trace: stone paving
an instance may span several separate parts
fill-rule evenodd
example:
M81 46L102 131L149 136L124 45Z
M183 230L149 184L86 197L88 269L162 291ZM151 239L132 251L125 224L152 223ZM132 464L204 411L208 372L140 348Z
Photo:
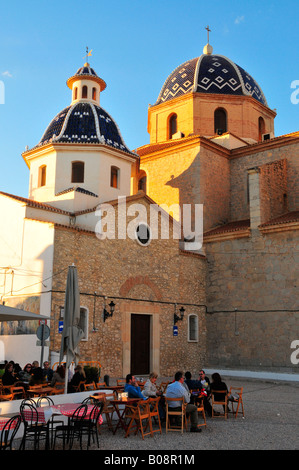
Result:
M102 451L102 459L124 455L134 455L139 450L145 455L152 452L168 454L175 453L187 454L203 450L298 450L299 422L299 382L277 382L252 379L222 377L228 386L244 386L243 397L245 412L245 419L240 412L236 420L231 413L228 419L218 418L207 418L207 427L202 429L201 433L195 434L187 432L182 433L174 432L166 434L165 427L162 428L162 435L156 433L153 437L147 436L143 441L140 434L124 438L124 431L118 430L115 436L104 425L101 430L99 449L93 443L89 449ZM74 450L79 450L79 444L75 443Z

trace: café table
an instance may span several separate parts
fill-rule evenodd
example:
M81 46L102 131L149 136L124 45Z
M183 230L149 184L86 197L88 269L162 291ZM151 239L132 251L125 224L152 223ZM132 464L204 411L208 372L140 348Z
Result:
M0 419L0 438L3 429L8 421L13 418L11 417L13 416L7 417L1 416ZM5 431L7 432L7 440L10 441L12 435L15 428L17 424L17 421L15 420L10 424L10 428L9 431Z
M118 417L118 421L114 430L113 431L114 436L118 428L120 428L120 427L126 431L127 431L127 426L124 419L126 411L126 405L133 405L138 403L142 399L138 398L128 398L125 400L111 400L110 402L113 406L116 413ZM121 409L121 404L123 407L123 409Z
M97 388L97 390L101 391L108 390L112 390L115 394L119 392L120 392L120 393L124 391L124 386L120 385L115 385L117 386L101 387Z
M33 397L50 395L53 390L53 387L47 386L49 387L42 386L40 387L29 387L26 392L29 395L27 396Z
M72 416L73 412L82 404L78 403L67 403L63 404L60 404L48 406L41 407L37 407L36 410L38 414L37 419L37 423L46 423L50 420L53 415L62 415L68 417ZM95 405L88 405L87 413L84 419L89 419L92 410ZM98 424L102 424L104 419L100 415ZM26 419L26 409L24 413Z
M4 416L0 417L0 432L2 431L5 425L11 418L12 417L2 417ZM12 428L13 428L16 426L14 425Z

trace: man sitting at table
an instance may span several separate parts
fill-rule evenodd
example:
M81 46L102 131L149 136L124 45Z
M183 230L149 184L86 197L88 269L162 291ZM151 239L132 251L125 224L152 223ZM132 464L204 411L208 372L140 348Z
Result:
M128 393L128 398L139 398L144 400L148 399L142 393L140 387L137 385L135 377L131 374L126 375L126 383L124 387L124 392Z
M190 432L201 432L201 429L197 428L198 421L198 417L197 406L190 403L190 394L187 390L186 386L184 386L184 376L183 372L179 371L175 374L175 381L167 386L166 395L167 398L179 398L184 397L185 404L187 402L186 409L186 414L189 415L190 413L191 425ZM169 407L174 411L180 411L182 408L182 401L177 401L169 402Z

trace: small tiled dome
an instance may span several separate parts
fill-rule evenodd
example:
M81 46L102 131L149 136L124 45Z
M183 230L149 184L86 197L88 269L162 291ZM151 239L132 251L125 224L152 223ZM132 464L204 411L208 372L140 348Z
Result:
M67 84L69 88L72 88L72 85L78 80L86 79L91 80L92 80L100 85L101 92L102 91L106 88L106 84L104 80L99 77L94 70L90 65L89 63L85 63L84 66L79 68L75 74L67 80Z
M131 154L132 153L125 144L119 130L118 126L109 114L101 107L89 102L78 102L60 111L51 122L40 140L39 145L43 145L52 142L78 144L105 144L109 146L126 152Z
M88 75L97 76L97 75L93 68L92 69L88 63L87 62L84 66L78 69L75 75Z
M165 102L182 95L194 92L203 93L251 96L267 107L267 101L261 89L252 76L248 74L245 70L227 58L221 55L204 54L199 57L188 61L179 66L169 75L162 88L157 101L155 105Z

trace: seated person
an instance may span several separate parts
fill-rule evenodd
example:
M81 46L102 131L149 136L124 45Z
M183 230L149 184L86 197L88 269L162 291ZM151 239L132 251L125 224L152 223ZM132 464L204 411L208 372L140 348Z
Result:
M201 390L202 388L202 383L198 380L192 380L192 376L190 372L188 370L185 374L185 382L188 387L189 390L194 390L198 389Z
M150 373L149 377L146 382L145 381L144 387L142 392L145 397L153 397L155 398L162 395L162 392L158 390L156 383L158 376L157 374L153 372L154 373Z
M219 373L216 373L212 374L212 381L210 385L210 390L211 392L216 391L226 391L228 394L228 389L226 383L222 381L222 379ZM214 395L214 399L217 401L222 401L224 397L224 395L215 393ZM224 408L225 408L224 404L223 407ZM228 407L228 411L230 411L229 409Z
M187 402L186 411L187 416L190 414L191 424L190 432L201 432L201 429L197 428L198 421L198 417L197 406L190 403L190 394L187 389L184 385L184 376L182 372L178 371L175 375L175 381L168 385L166 392L166 397L173 398L179 398L184 397L185 404ZM177 411L182 409L182 402L178 400L178 401L169 402L169 408L173 409L173 410Z
M76 386L77 388L81 381L82 382L86 381L86 375L84 369L84 367L80 364L78 364L75 368L75 372L68 385L68 393L73 393L77 391ZM84 389L81 384L82 390L79 391L83 391Z
M199 375L199 381L201 382L202 386L202 388L205 388L208 392L210 388L210 382L209 378L205 375L205 371L204 370L200 370Z
M65 385L65 368L63 365L59 365L53 375L50 386L59 389L63 389Z
M165 409L164 411L165 400L162 393L157 387L156 383L158 376L155 372L151 372L153 373L150 373L149 377L145 383L142 393L146 398L150 398L148 397L155 398L160 397L158 407L160 419L164 420L165 416Z
M124 392L128 393L128 398L139 398L144 400L148 399L142 393L139 386L137 385L135 377L131 374L126 375L126 383L124 387Z
M31 370L32 372L32 367L31 363L27 363L22 371L19 372L19 377L21 381L25 383L29 383L30 380L32 375Z
M51 381L53 377L54 371L51 369L48 361L45 361L43 365L44 365L43 372L44 377L45 377L47 382L51 382Z
M219 373L215 373L213 374L212 375L212 382L210 385L211 392L214 391L222 391L226 390L228 393L228 390L227 385L223 382ZM222 400L223 398L223 397L220 393L220 395L215 394L215 399L218 400Z
M10 363L7 363L5 367L5 371L3 375L2 376L2 384L5 385L13 385L15 384L17 380L14 373L13 367L13 363L9 362Z
M44 380L43 372L41 367L35 367L34 369L33 367L32 375L29 381L29 385L31 386L38 385L45 383L45 378Z

